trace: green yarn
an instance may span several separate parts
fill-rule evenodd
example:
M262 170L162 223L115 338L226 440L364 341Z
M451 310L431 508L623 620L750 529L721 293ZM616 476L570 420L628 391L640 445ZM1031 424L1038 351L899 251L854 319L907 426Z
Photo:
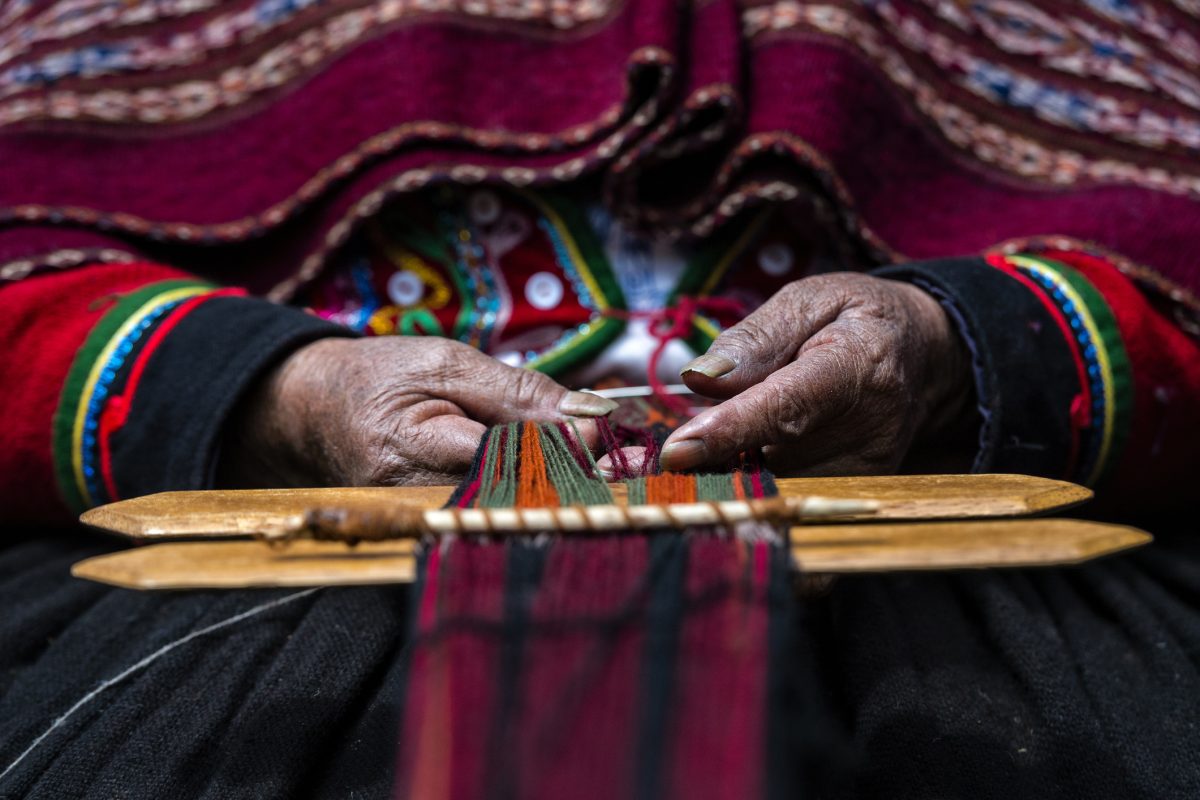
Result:
M539 426L543 453L547 466L547 474L559 496L561 505L586 505L611 504L614 500L606 483L598 477L589 477L575 459L564 437L556 425L546 424Z
M474 504L478 507L510 507L515 505L520 477L521 439L527 425L534 425L546 470L546 476L563 506L611 504L615 501L607 484L601 477L593 454L585 446L573 447L576 443L582 444L583 438L572 421L568 434L555 423L510 423L492 428L488 433L486 452L480 474L480 487ZM733 481L738 474L693 474L697 501L731 501L738 497ZM628 505L643 505L647 503L647 477L626 479ZM580 464L573 449L582 450L587 467ZM569 436L574 436L575 442L569 441Z
M515 502L517 487L519 451L520 422L491 428L487 456L482 473L483 477L477 503L481 507L511 507ZM502 466L498 476L496 467L501 458L501 440L504 440Z
M584 454L593 474L599 477L600 473L599 468L589 448L584 443L584 439L578 429L574 420L570 419L567 423L574 435L576 442L580 444L580 449Z
M729 474L700 474L695 476L696 486L696 495L698 500L707 501L733 501L736 497L732 484L733 475Z
M511 506L515 504L518 486L519 473L521 425L517 423L510 423L507 427L507 435L505 439L503 461L501 470L500 479L495 488L497 506Z
M646 479L643 476L638 478L630 479L625 481L627 488L627 503L630 505L644 505L647 501Z
M613 498L590 453L584 447L594 477L590 477L575 459L563 434L555 424L538 424L536 428L549 480L559 497L561 505L587 505L612 504ZM510 507L515 505L519 479L520 444L523 428L523 423L509 423L491 428L487 436L487 453L482 466L480 488L474 504L478 507ZM578 439L579 434L572 424L572 430Z
M734 474L698 474L694 476L697 501L729 501L737 499L733 484ZM645 476L626 480L629 505L642 505L647 503L647 489Z
M495 475L495 470L499 455L499 443L503 427L498 426L490 429L488 433L488 439L486 453L481 472L482 479L476 502L480 507L487 507L492 505L490 501L493 490L493 481L489 479Z

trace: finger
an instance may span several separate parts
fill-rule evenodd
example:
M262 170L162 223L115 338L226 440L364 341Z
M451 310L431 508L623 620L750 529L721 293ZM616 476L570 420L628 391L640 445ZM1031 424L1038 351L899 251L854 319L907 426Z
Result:
M705 396L728 398L751 387L793 360L800 348L811 335L836 319L843 305L846 294L830 276L817 276L789 284L742 321L720 334L706 352L685 366L681 372L682 380L694 391Z
M570 391L543 373L507 365L485 354L473 351L463 354L446 379L447 395L461 406L471 418L490 424L527 420L551 420L566 417L597 417L606 415L618 406L614 401L591 393Z
M429 472L460 475L469 470L480 442L487 429L485 425L458 415L444 414L430 417L418 423L414 432L420 445L419 466Z
M664 444L660 463L664 469L677 470L723 465L740 453L773 444L800 445L803 437L824 420L841 413L853 400L858 384L858 377L847 349L838 343L808 349L800 358L729 400L702 413L672 433Z
M433 476L460 476L468 470L486 427L481 423L467 419L456 405L444 400L425 400L412 406L393 418L392 430L382 439L367 437L367 451L371 456L366 466L367 472L356 479L351 485L405 485L428 484ZM441 483L455 482L451 479Z
M642 475L646 470L646 460L647 450L642 447L632 446L619 449L629 470L635 475ZM611 454L606 454L597 459L597 466L603 478L610 480L620 477L624 477L620 468Z
M389 478L379 485L390 486L397 486L444 487L456 485L462 478L463 472L436 472L417 469L406 473Z

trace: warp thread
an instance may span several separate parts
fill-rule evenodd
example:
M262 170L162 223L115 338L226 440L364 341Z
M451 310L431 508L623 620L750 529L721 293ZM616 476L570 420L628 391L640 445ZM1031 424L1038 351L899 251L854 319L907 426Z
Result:
M767 737L779 708L776 679L786 673L774 660L786 641L779 626L791 601L789 553L779 536L757 536L713 526L679 532L523 538L451 537L422 550L419 560L413 643L396 797L445 798L688 798L761 797L788 760L774 757ZM569 424L525 422L496 426L484 436L471 469L447 505L460 508L517 505L581 505L613 503L613 496L580 432ZM626 429L601 422L599 439L634 504L765 497L774 494L774 484L755 456L740 458L728 471L714 474L664 473L656 468L663 432ZM642 461L622 457L627 446L645 447L655 456Z
M612 495L591 453L574 424L525 422L496 426L485 435L468 474L449 502L447 507L538 507L613 503ZM770 473L764 470L758 454L743 454L718 473L665 473L660 471L658 455L666 432L614 426L603 419L597 420L600 446L609 457L614 478L626 483L630 505L735 500L773 496L776 492ZM640 463L632 463L624 448L639 447L645 451Z

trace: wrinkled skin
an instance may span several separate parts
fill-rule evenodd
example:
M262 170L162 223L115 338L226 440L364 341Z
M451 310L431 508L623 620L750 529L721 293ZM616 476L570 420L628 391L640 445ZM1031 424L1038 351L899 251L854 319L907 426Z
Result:
M390 337L361 339L329 338L302 347L261 380L241 405L225 437L219 479L225 486L318 486L454 484L469 467L478 444L488 425L527 419L543 420L601 416L616 407L612 401L568 390L543 374L508 366L461 343L441 338ZM594 444L595 425L585 420L578 425L585 439Z
M912 285L854 273L832 273L790 283L745 320L721 334L706 354L689 363L681 377L698 394L725 400L677 429L665 444L661 463L671 470L721 465L738 452L762 447L770 467L779 475L888 474L900 469L962 471L969 468L975 429L974 393L968 354L946 313L932 296Z
M933 298L915 286L853 273L814 276L788 285L744 321L722 334L707 352L684 369L683 379L695 392L725 401L685 424L668 439L661 459L666 469L720 468L737 452L761 447L778 475L884 474L898 471L966 471L977 425L968 356L946 313ZM616 406L609 400L568 390L540 373L508 366L465 345L447 339L388 337L375 339L325 339L301 348L259 382L234 417L224 442L220 479L226 486L282 486L452 484L466 471L487 425L519 420L602 416ZM585 419L579 428L590 446L596 446L596 427ZM636 464L641 454L633 448L626 455Z

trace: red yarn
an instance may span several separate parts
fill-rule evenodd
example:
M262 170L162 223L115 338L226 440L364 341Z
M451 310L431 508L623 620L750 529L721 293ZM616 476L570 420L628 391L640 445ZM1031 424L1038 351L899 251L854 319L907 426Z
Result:
M584 452L583 446L574 433L564 422L557 422L556 426L562 436L573 459L585 476L589 478L598 478L591 461Z
M667 393L665 386L658 377L658 364L666 348L672 340L684 338L690 334L695 316L701 313L727 315L741 319L747 312L746 306L732 299L717 297L699 298L686 295L679 297L674 306L652 311L631 311L610 309L606 314L623 320L644 319L649 321L649 331L659 343L649 358L647 380L653 394L668 410L685 417L688 412L688 406L682 399Z

